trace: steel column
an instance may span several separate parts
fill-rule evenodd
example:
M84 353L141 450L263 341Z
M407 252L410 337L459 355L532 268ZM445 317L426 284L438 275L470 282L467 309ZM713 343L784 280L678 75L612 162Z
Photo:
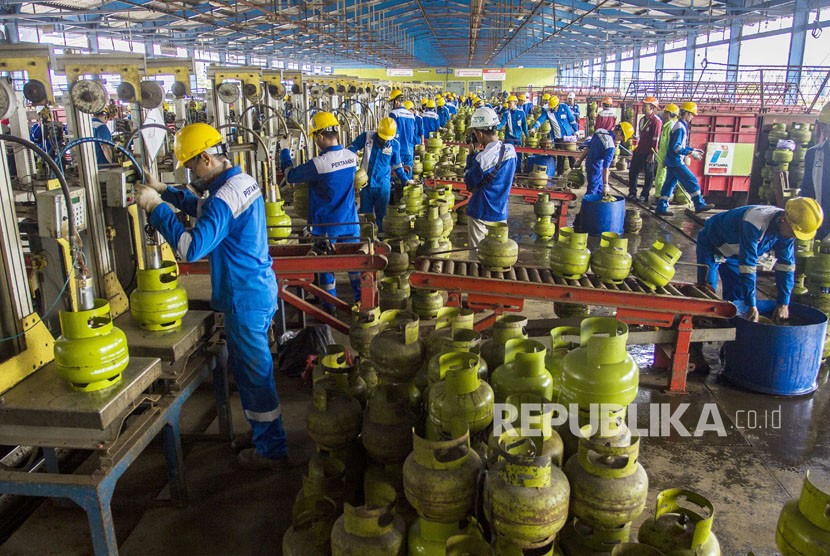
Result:
M810 7L806 0L796 0L794 3L793 14L793 21L788 60L787 64L788 66L786 78L787 83L793 84L797 87L800 83L802 74L802 68L806 45L807 26L809 21ZM799 99L792 88L787 96L786 100L787 104L796 104Z
M633 64L632 69L632 79L639 79L640 70L641 52L641 47L637 46L633 48L632 60Z
M696 31L690 30L687 34L687 42L685 51L684 72L686 81L694 81L695 49ZM692 91L687 91L686 94L690 95Z
M740 58L743 20L735 18L730 25L730 36L728 48L728 54L727 63L729 67L726 78L728 82L737 82L738 78L738 69Z
M622 54L620 50L617 50L616 52L614 64L614 78L613 87L617 89L621 89L621 68Z

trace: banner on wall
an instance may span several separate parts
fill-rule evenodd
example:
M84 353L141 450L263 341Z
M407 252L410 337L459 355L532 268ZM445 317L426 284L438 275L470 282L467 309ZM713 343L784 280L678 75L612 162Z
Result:
M483 81L506 81L506 70L502 69L483 69Z
M449 68L436 68L435 71L436 75L451 75L453 72L453 70Z
M459 77L478 78L482 77L482 69L455 69L454 72L455 77Z
M386 75L389 77L413 77L414 73L413 69L409 68L386 68Z

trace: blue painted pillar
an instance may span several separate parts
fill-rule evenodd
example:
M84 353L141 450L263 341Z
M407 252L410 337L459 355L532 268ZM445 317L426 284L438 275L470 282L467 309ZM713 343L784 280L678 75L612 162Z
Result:
M809 20L810 8L807 1L803 0L796 0L794 4L793 15L793 26L792 28L786 80L789 85L786 100L787 104L795 104L798 100L798 96L797 92L801 79L806 42L807 25Z
M87 34L88 46L89 50L91 54L99 54L99 38L97 32L91 32Z

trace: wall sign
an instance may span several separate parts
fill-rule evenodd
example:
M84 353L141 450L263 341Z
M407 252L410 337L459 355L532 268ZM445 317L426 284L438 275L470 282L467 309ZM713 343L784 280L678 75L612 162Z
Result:
M454 72L455 77L459 77L482 78L482 69L455 69Z

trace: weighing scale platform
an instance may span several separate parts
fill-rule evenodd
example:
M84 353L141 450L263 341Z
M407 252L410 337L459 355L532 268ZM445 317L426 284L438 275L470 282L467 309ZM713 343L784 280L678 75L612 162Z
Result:
M124 313L114 320L114 325L118 327L125 333L131 355L145 357L156 357L167 363L172 363L189 354L192 349L198 342L212 334L215 326L214 311L199 311L189 310L182 320L182 324L179 328L168 331L151 331L141 328L137 321L128 313Z

